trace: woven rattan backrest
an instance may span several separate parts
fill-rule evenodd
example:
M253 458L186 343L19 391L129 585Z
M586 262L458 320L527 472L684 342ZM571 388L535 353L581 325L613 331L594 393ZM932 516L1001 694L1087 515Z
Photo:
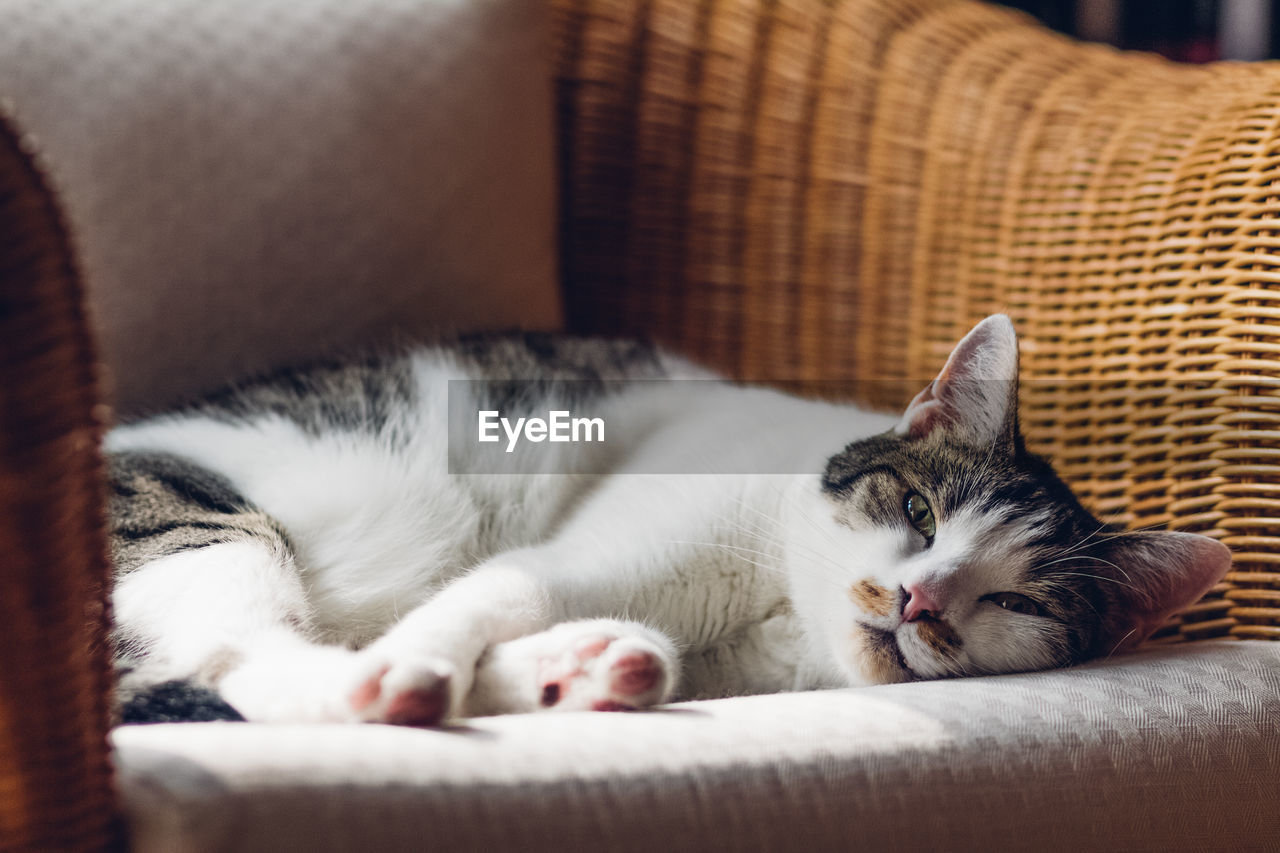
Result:
M940 366L949 348L977 319L993 311L1009 311L1023 335L1024 428L1033 447L1050 455L1091 507L1113 521L1206 532L1236 551L1234 572L1165 636L1280 637L1280 192L1280 65L1185 66L1074 42L1042 30L1020 14L969 0L700 0L557 0L564 273L571 326L588 332L649 335L734 375L764 381L876 378L865 394L874 403L899 406Z
M0 119L0 612L0 851L82 851L110 849L119 839L107 746L109 678L105 645L107 618L104 596L107 567L99 442L102 414L97 411L94 357L83 312L82 295L63 224L41 178L4 122Z

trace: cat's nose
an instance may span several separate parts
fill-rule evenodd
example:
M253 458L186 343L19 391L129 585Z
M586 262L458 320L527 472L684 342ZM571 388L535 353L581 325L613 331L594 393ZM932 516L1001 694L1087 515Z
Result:
M914 622L923 619L938 619L943 609L932 596L918 584L913 583L902 587L902 616L905 622Z

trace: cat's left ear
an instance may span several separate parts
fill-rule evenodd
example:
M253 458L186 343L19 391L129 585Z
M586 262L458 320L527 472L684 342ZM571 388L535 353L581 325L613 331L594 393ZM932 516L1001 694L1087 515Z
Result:
M896 433L913 439L922 438L940 430L947 430L956 438L966 443L983 447L1006 441L1014 446L1018 435L1017 408L1018 346L1013 324L1006 315L992 315L975 326L955 347L938 376L913 399L896 428Z
M1230 550L1220 542L1198 534L1175 532L1138 532L1119 535L1105 544L1099 555L1100 562L1094 569L1107 580L1106 586L1113 603L1104 616L1103 636L1096 651L1103 654L1138 646L1171 617L1197 601L1223 577L1231 566Z

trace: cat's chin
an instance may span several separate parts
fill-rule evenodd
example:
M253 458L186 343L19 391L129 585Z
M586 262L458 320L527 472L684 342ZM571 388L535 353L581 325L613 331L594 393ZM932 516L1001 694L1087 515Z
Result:
M919 676L907 664L895 634L891 631L863 623L856 623L851 634L851 647L848 664L867 684L890 684L918 680Z

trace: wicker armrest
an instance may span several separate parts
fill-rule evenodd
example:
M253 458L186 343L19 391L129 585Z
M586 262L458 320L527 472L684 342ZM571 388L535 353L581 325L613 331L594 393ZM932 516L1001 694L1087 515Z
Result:
M571 324L579 330L652 336L740 377L808 383L861 377L871 402L900 405L939 367L952 343L987 312L1009 311L1023 334L1024 424L1035 449L1048 453L1093 509L1119 522L1203 531L1235 549L1235 570L1167 636L1280 637L1280 253L1280 119L1280 64L1185 66L1065 39L1006 9L967 0L782 0L776 3L687 3L676 0L557 0L564 272Z
M61 216L41 176L0 115L0 656L0 850L101 850L119 841L107 741L110 674L105 642L107 618L104 593L107 571L99 441L104 418L98 409L94 352L84 314L81 286Z

